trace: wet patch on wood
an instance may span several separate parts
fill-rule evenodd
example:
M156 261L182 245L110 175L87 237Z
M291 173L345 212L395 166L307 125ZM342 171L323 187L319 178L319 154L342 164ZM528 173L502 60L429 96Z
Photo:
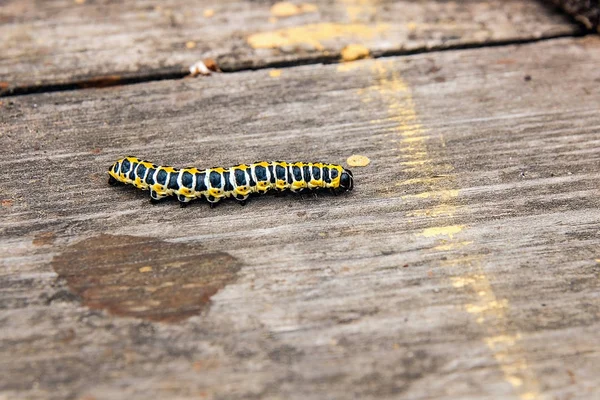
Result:
M240 265L239 261L227 253L221 252L206 252L201 246L181 243L171 243L152 238L121 235L101 235L84 240L69 247L61 254L52 259L52 267L61 278L65 279L70 290L82 299L83 303L90 308L106 310L112 314L120 316L130 316L155 321L176 322L198 314L210 304L211 297L228 284L236 280Z

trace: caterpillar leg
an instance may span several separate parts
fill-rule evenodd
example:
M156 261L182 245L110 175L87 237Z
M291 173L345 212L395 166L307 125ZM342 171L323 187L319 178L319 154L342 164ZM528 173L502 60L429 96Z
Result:
M108 183L111 187L112 186L122 185L123 183L116 180L114 177L110 176L109 175Z
M155 204L159 203L159 201L165 197L167 196L160 195L155 191L152 189L150 189L150 202L151 204Z
M183 208L187 207L188 204L191 200L191 198L181 195L178 196L178 200L180 203L180 207Z
M241 206L245 206L247 204L247 200L245 199L243 200L237 200L237 201Z

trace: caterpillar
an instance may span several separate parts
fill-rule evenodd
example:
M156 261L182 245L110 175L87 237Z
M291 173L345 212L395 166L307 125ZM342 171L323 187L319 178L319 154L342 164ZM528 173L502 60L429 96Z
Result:
M353 190L353 176L351 171L339 165L318 162L312 163L276 161L262 161L249 164L242 164L228 168L217 167L201 170L192 167L179 169L168 166L158 166L150 162L128 156L116 161L108 170L110 185L123 184L130 184L139 189L150 191L151 202L155 203L168 196L175 196L183 208L194 199L205 198L212 208L222 199L232 197L244 206L250 194L262 194L272 191L278 192L289 191L298 193L308 190L328 189L334 194Z

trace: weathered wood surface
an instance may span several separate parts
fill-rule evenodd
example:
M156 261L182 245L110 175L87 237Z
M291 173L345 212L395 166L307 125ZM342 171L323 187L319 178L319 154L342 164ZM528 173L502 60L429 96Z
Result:
M600 33L600 1L578 0L546 0L562 8L576 20L586 27L587 29L596 31Z
M14 91L33 90L37 87L84 87L114 84L124 80L146 79L184 74L193 63L205 58L214 58L223 70L237 70L278 64L338 60L344 46L355 44L363 45L373 54L409 52L435 48L524 40L573 34L579 28L545 4L532 1L511 0L492 2L481 0L454 2L428 0L419 2L395 1L342 0L292 4L235 0L216 3L211 1L153 0L130 2L60 0L49 2L29 0L8 0L0 3L0 93L8 94Z
M560 39L526 45L443 52L338 65L287 68L278 75L265 70L101 89L3 98L0 115L0 145L3 150L0 219L0 397L8 399L284 398L587 399L600 397L600 295L600 112L600 93L589 82L600 82L600 38ZM356 190L344 196L257 198L244 208L230 201L212 210L202 202L181 210L175 203L149 205L146 193L106 185L106 169L118 156L135 154L163 164L208 166L274 158L342 162L353 153L369 156L371 165L354 169Z

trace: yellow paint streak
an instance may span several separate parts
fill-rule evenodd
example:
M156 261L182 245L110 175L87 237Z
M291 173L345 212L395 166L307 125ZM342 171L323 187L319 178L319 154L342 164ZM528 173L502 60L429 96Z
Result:
M462 242L454 242L446 244L439 245L434 247L433 250L442 251L449 251L459 249L463 247L465 247L473 243L472 241L464 241Z
M484 329L485 335L483 339L503 373L506 381L511 384L522 400L532 400L540 398L539 383L535 374L530 368L524 355L526 351L521 344L521 334L508 328L509 323L507 314L510 306L508 299L499 299L494 292L488 277L484 274L480 259L475 258L470 260L461 260L460 265L469 266L478 272L471 275L460 276L452 278L452 285L456 288L476 293L475 301L464 306L466 311L474 316L477 323Z
M420 233L416 236L421 236L429 238L433 237L444 236L448 236L451 240L454 235L460 232L464 229L464 225L451 225L453 226L434 227L425 229Z
M448 177L443 175L442 176L438 176L422 178L415 178L409 179L396 183L396 186L409 185L417 184L424 185L435 185L437 184L439 179L444 179ZM422 156L424 152L420 152L418 155Z
M344 63L338 64L337 69L336 67L337 72L347 72L354 71L354 70L362 68L362 65L359 63L348 62L350 63ZM362 101L366 102L370 101L367 99L362 99Z
M318 10L317 6L313 4L309 4L305 3L297 5L289 2L278 2L271 7L270 11L273 16L283 18L305 13L314 12Z
M419 199L426 199L433 198L445 202L458 197L459 191L455 189L448 190L443 190L432 192L423 192L421 193L402 196L402 200Z
M410 88L401 78L391 62L373 61L373 71L377 84L359 91L362 101L378 101L387 108L388 118L371 121L379 126L393 123L389 129L391 145L397 146L399 157L398 171L406 176L393 187L401 190L408 185L421 185L423 191L413 195L406 195L401 198L417 201L426 200L437 203L428 208L408 213L407 217L413 216L430 217L435 224L437 216L444 215L444 220L455 215L458 207L454 204L459 193L452 165L437 163L436 153L443 152L445 147L445 139L431 136L422 125L417 114ZM508 299L497 298L483 267L485 256L477 254L464 254L473 242L453 238L459 233L465 234L468 229L465 225L449 225L426 228L416 235L427 238L433 238L438 242L431 251L444 252L445 257L439 261L440 266L461 270L459 274L451 279L452 286L458 290L469 292L470 299L463 309L472 316L483 332L483 340L503 373L506 382L510 384L521 400L532 400L540 398L539 384L534 372L528 366L525 356L526 352L521 343L521 335L510 327L508 312L510 305ZM405 224L414 222L406 219ZM431 179L439 176L445 179ZM463 249L458 254L455 249ZM387 192L395 192L388 188Z
M409 217L436 217L444 215L447 216L453 216L455 213L458 207L456 206L444 203L439 204L434 206L430 208L411 211L406 214Z
M139 272L141 273L145 273L150 272L154 269L150 266L146 266L139 268Z
M370 20L376 13L375 0L339 0L339 2L346 7L346 11L349 18L351 22L356 22L360 20Z
M281 76L282 71L278 69L274 69L270 71L269 72L269 76L273 78L276 78Z
M389 24L377 24L373 26L362 24L317 23L299 26L268 32L257 33L249 36L247 39L248 44L255 49L262 48L279 48L287 46L308 45L318 50L324 50L323 41L341 38L356 38L367 39L372 37L379 33L389 30Z
M342 62L348 62L357 60L369 57L370 53L368 48L360 44L350 44L345 47L341 50Z

